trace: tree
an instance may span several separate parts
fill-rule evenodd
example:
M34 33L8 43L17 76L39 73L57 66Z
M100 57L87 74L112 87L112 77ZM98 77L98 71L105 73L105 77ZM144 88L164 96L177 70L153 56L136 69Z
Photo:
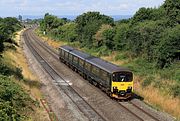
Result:
M68 23L64 24L61 28L63 29L60 29L64 32L62 34L64 35L64 39L69 41L70 42L76 41L77 40L77 36L78 36L76 32L76 25L77 27L76 23L72 22L70 23Z
M152 10L151 8L145 8L143 7L139 9L135 14L132 19L132 24L136 24L136 23L145 21L146 20L150 20L154 17L151 16Z
M113 20L112 18L108 16L102 15L98 12L89 12L85 13L79 16L75 19L75 21L77 24L77 33L79 36L80 41L86 46L87 46L91 47L92 45L92 39L94 34L98 31L102 24L108 24L113 25Z
M96 47L100 47L101 46L106 45L106 39L109 38L105 36L107 36L107 31L113 29L112 26L104 24L103 24L99 30L98 30L94 36L95 41L94 44ZM112 40L114 38L110 38L112 42Z
M180 25L178 25L173 28L165 29L167 30L163 33L163 37L157 49L157 62L156 60L158 67L162 68L167 66L172 63L175 59L179 59L180 57L180 33L179 35L180 31Z
M117 24L115 30L116 28L116 32L114 38L114 49L117 50L121 50L126 48L127 44L127 38L128 34L127 36L128 33L127 33L129 29L129 24L123 23L119 24Z
M169 20L169 24L170 26L174 26L178 24L180 24L180 6L179 8L180 4L180 0L166 0L164 4L163 3L164 10L165 8L166 16L167 16Z
M112 28L108 28L110 29L105 29L107 30L103 31L102 36L103 34L103 42L104 44L107 48L112 50L113 48L114 50L114 44L113 39L115 34L115 30Z
M4 48L3 42L8 40L12 40L11 39L13 33L21 28L20 22L15 18L9 17L2 19L1 17L0 20L0 52L2 52Z
M56 17L52 15L50 15L47 13L46 15L45 13L44 19L44 23L46 31L50 31L52 29L52 25L54 21L55 18L56 20Z

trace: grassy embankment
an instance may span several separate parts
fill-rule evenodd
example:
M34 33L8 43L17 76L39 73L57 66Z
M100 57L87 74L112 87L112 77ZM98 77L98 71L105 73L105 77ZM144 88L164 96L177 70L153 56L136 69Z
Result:
M108 52L106 53L110 53L105 56L101 56L100 50L95 49L95 48L91 49L83 48L79 48L80 46L79 47L80 44L76 42L72 43L68 43L67 41L62 41L54 40L47 36L42 35L40 31L38 30L35 32L44 39L50 45L54 47L54 48L58 48L61 45L65 45L67 44L75 47L91 54L102 58L115 64L124 66L130 68L134 73L134 85L135 93L143 97L145 102L157 109L162 111L167 112L177 118L177 120L180 120L180 100L178 96L176 97L172 96L171 89L172 91L171 85L176 84L174 83L179 83L178 81L176 82L175 80L179 80L180 66L179 68L180 63L179 62L176 64L166 69L160 70L159 70L155 68L153 63L149 63L145 61L141 58L132 58L130 54L127 52ZM173 88L178 91L179 89L177 85L177 88ZM173 76L171 74L176 75L172 77Z
M38 80L38 79L32 72L28 66L28 64L24 54L22 46L20 44L20 35L23 30L22 30L18 32L17 32L14 38L13 38L16 44L12 46L13 45L9 45L11 49L8 49L8 42L7 44L5 43L7 49L3 52L2 56L3 56L2 62L10 68L14 69L15 68L19 68L20 75L19 73L19 75L22 76L21 79L18 79L13 76L10 77L10 80L14 82L13 83L15 82L15 86L16 85L20 88L22 88L23 93L27 94L28 100L25 101L32 100L24 110L23 113L24 114L26 118L22 119L25 120L45 120L49 120L47 112L44 109L41 105L39 101L43 96L41 93L40 88L41 84ZM21 71L22 71L22 75L21 75Z

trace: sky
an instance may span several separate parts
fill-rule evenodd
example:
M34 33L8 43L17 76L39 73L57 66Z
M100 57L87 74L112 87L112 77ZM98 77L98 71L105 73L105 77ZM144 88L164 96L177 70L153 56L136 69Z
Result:
M109 15L134 15L137 10L142 7L157 7L163 4L164 0L0 0L0 16L3 17L10 16L27 15L31 15L38 16L43 15L48 12L51 14L56 15L79 15L85 12L90 11L98 11L104 14Z

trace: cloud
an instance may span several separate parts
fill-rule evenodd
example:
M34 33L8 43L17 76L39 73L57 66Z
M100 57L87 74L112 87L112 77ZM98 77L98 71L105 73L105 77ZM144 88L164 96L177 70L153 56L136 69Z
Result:
M69 14L69 15L76 14L80 14L87 11L99 11L105 14L122 14L120 15L127 14L133 14L141 7L151 7L158 6L162 4L164 0L0 0L0 16L5 15L15 15L22 14L41 15L47 12L58 15L62 15Z

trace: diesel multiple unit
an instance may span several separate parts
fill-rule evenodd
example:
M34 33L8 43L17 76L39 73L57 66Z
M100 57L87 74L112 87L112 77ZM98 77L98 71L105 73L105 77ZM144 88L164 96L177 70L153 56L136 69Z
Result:
M92 56L88 54L73 48L69 46L63 46L59 47L59 58L61 61L80 74L91 83L98 87L104 91L110 96L117 99L126 99L132 96L133 86L133 76L132 72L128 69L123 67L120 67L116 65L96 57Z

